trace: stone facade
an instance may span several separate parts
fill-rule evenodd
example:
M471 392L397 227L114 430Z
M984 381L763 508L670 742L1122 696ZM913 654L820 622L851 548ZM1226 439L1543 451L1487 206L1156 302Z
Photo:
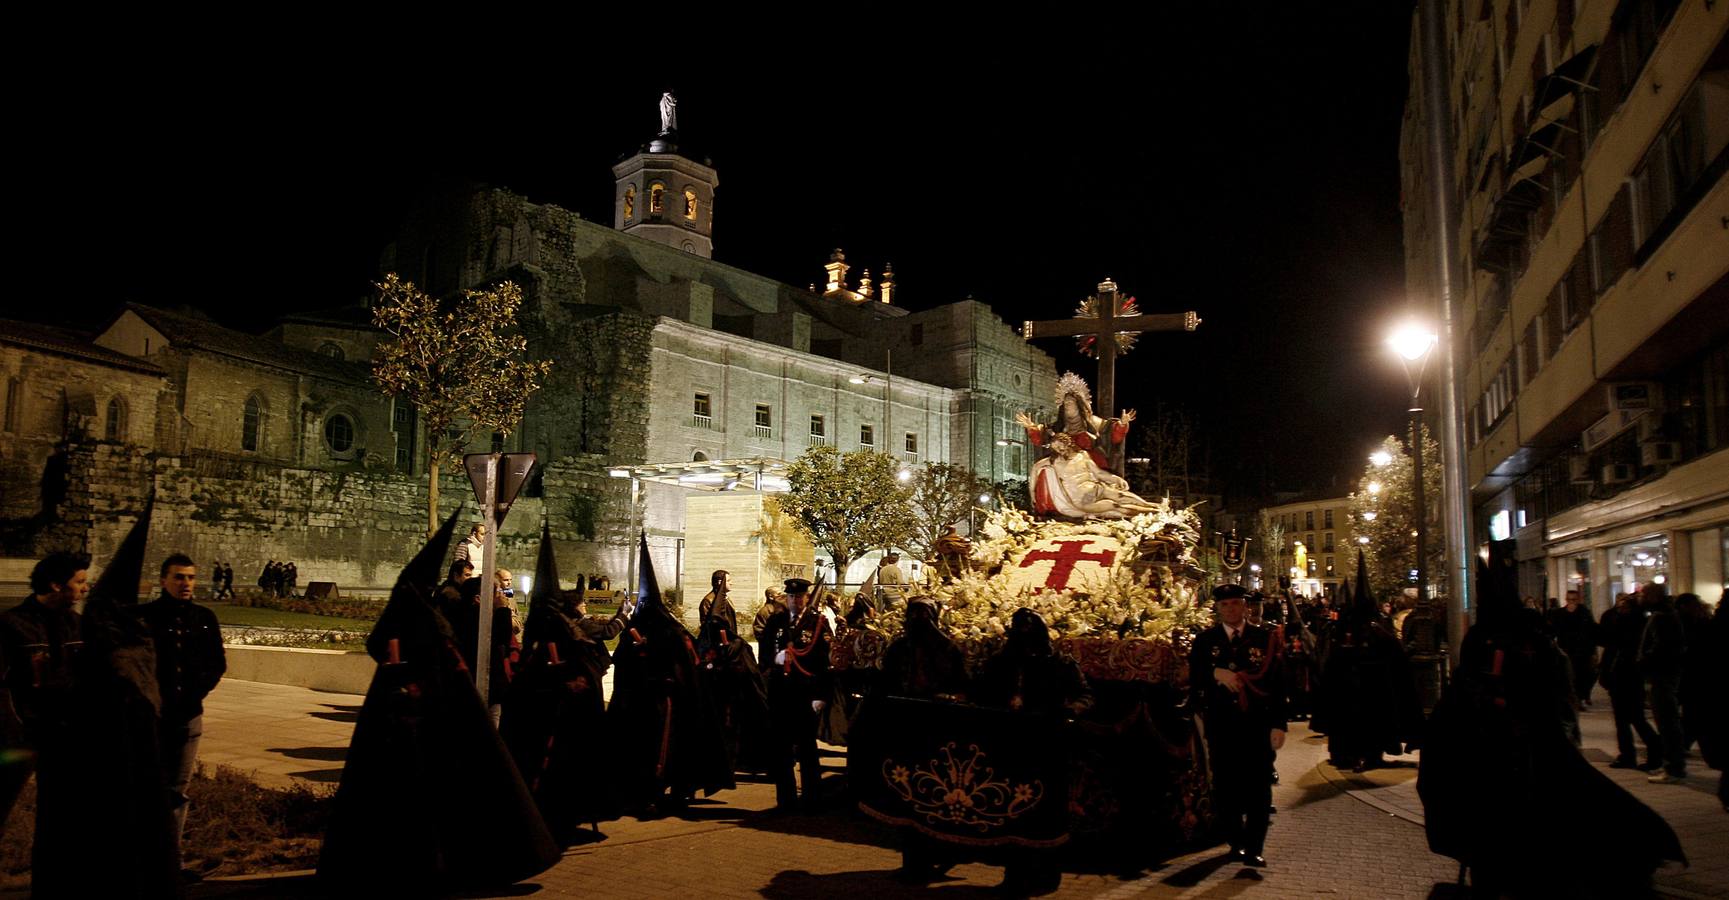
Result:
M888 270L876 294L863 279L853 291L843 266L831 273L828 291L804 290L720 263L682 245L685 232L711 234L714 172L675 155L619 169L619 192L655 173L700 176L695 223L657 230L640 221L650 202L639 185L636 226L612 228L501 189L465 189L433 199L409 217L379 265L444 298L509 279L524 290L520 321L531 355L554 363L516 431L492 446L533 451L544 465L510 518L503 558L509 565L545 516L560 541L561 570L610 575L621 589L639 524L647 534L663 586L684 578L685 490L668 484L647 484L633 508L630 481L607 475L619 467L752 457L790 460L817 441L851 450L867 444L907 462L962 462L993 481L1024 476L1032 459L1012 415L1048 407L1055 374L1051 361L982 304L968 300L915 314L892 304ZM102 447L86 430L46 429L31 449L6 448L3 508L18 546L30 552L80 539L98 553L112 544L148 496L157 499L156 541L207 560L231 560L242 582L267 559L294 559L303 580L335 580L346 588L384 588L425 528L425 433L412 406L379 393L368 363L382 337L364 305L287 317L263 336L229 330L202 316L129 304L94 337L73 338L90 373L68 369L24 383L42 394L27 409L45 409L56 390L94 410L97 401L81 382L122 384L132 416L117 447ZM465 481L451 476L440 489L447 508L471 495ZM684 183L668 181L667 210L683 219ZM45 494L46 482L69 485L61 495Z

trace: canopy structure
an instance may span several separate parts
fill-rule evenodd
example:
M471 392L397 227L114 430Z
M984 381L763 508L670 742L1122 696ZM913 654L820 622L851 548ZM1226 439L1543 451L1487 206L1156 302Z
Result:
M759 457L733 460L710 460L618 467L608 470L611 477L632 478L638 481L664 484L699 490L722 491L745 489L771 493L784 492L790 488L786 477L789 463L783 460Z

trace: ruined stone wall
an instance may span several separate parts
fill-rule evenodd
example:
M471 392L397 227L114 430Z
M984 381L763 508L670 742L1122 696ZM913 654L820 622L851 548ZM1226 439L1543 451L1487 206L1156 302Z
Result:
M173 552L188 552L203 568L220 559L234 566L236 587L251 586L268 559L295 561L301 588L312 581L335 581L347 593L388 590L404 562L418 550L425 539L426 485L424 478L297 468L219 455L155 456L137 447L90 442L66 447L66 487L53 524L36 534L27 554L37 556L54 549L84 549L101 565L111 556L154 490L155 503L149 553L154 560ZM622 512L628 508L628 481L608 478L598 458L564 460L545 473L548 496L518 498L497 543L502 567L532 573L543 515L550 519L566 581L577 571L613 574L622 583L627 540ZM442 515L462 504L473 522L476 507L469 484L461 475L440 480Z

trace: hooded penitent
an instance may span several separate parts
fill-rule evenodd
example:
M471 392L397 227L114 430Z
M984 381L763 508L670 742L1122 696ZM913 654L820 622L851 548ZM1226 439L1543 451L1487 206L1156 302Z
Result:
M1031 608L1021 608L1013 614L1004 648L984 663L975 685L980 702L1022 712L1060 714L1066 708L1078 712L1092 705L1091 691L1077 663L1071 657L1054 652L1048 627L1042 618Z
M614 654L616 672L608 722L621 747L619 782L625 809L640 808L663 800L676 808L699 790L709 794L735 785L713 703L698 672L698 660L692 636L664 604L644 536L639 547L639 600Z
M173 897L179 884L173 831L159 764L158 735L160 700L153 644L146 626L133 614L143 576L152 511L148 504L88 595L82 621L83 648L78 660L71 716L71 735L63 763L71 766L55 795L43 790L37 798L49 815L34 838L45 853L38 856L32 874L32 895L38 897Z
M453 514L402 572L367 646L379 665L356 724L328 826L318 874L334 891L378 891L401 895L510 884L542 872L558 860L559 853L452 642L450 627L431 603L458 514Z
M604 645L584 632L579 613L561 591L549 526L543 526L528 616L524 626L522 666L510 686L510 696L504 705L501 732L540 810L556 836L567 837L574 827L617 816L609 777L593 771L594 760L603 756L611 745L604 714L603 677L611 659Z
M889 695L927 699L940 697L963 697L968 691L964 656L957 645L939 628L937 608L928 599L915 598L906 605L904 632L884 652L882 674L883 691Z
M1568 695L1564 659L1535 616L1523 616L1512 577L1514 541L1492 543L1488 565L1478 566L1478 621L1463 637L1458 668L1433 714L1420 763L1418 789L1424 804L1429 847L1472 868L1474 891L1525 896L1644 896L1653 869L1663 860L1685 860L1678 839L1668 823L1587 761L1565 733L1563 711Z
M1398 755L1418 745L1424 724L1421 703L1409 662L1399 641L1381 620L1369 582L1365 557L1359 550L1355 589L1341 594L1341 613L1330 629L1312 730L1328 735L1329 756L1336 766L1374 765L1380 762L1384 753Z

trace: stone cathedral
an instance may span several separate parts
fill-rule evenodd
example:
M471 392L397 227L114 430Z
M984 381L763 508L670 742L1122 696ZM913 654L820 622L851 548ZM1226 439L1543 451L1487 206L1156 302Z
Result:
M507 279L524 288L522 322L532 353L555 363L517 431L469 450L533 450L541 464L500 537L504 565L528 570L543 517L560 540L561 573L607 574L622 587L634 526L645 528L663 585L706 583L707 572L684 572L687 495L726 478L695 463L787 462L815 444L886 451L905 461L963 463L991 482L1024 479L1032 459L1013 414L1050 406L1054 363L979 301L964 300L908 311L889 265L857 275L840 249L823 266L822 281L801 289L713 260L713 218L720 181L716 169L678 153L676 124L640 151L613 167L614 205L610 226L499 188L472 188L432 199L411 215L379 263L440 297ZM370 379L369 358L382 336L364 305L286 316L263 335L236 331L197 313L126 304L93 334L0 319L0 375L6 390L0 416L0 554L17 559L71 546L105 559L148 498L156 502L151 552L183 550L205 565L225 559L244 585L271 559L297 561L301 582L334 581L346 592L383 590L425 534L425 439L412 406L384 396ZM448 504L473 499L459 476L440 486ZM627 481L608 474L657 466L667 477Z

